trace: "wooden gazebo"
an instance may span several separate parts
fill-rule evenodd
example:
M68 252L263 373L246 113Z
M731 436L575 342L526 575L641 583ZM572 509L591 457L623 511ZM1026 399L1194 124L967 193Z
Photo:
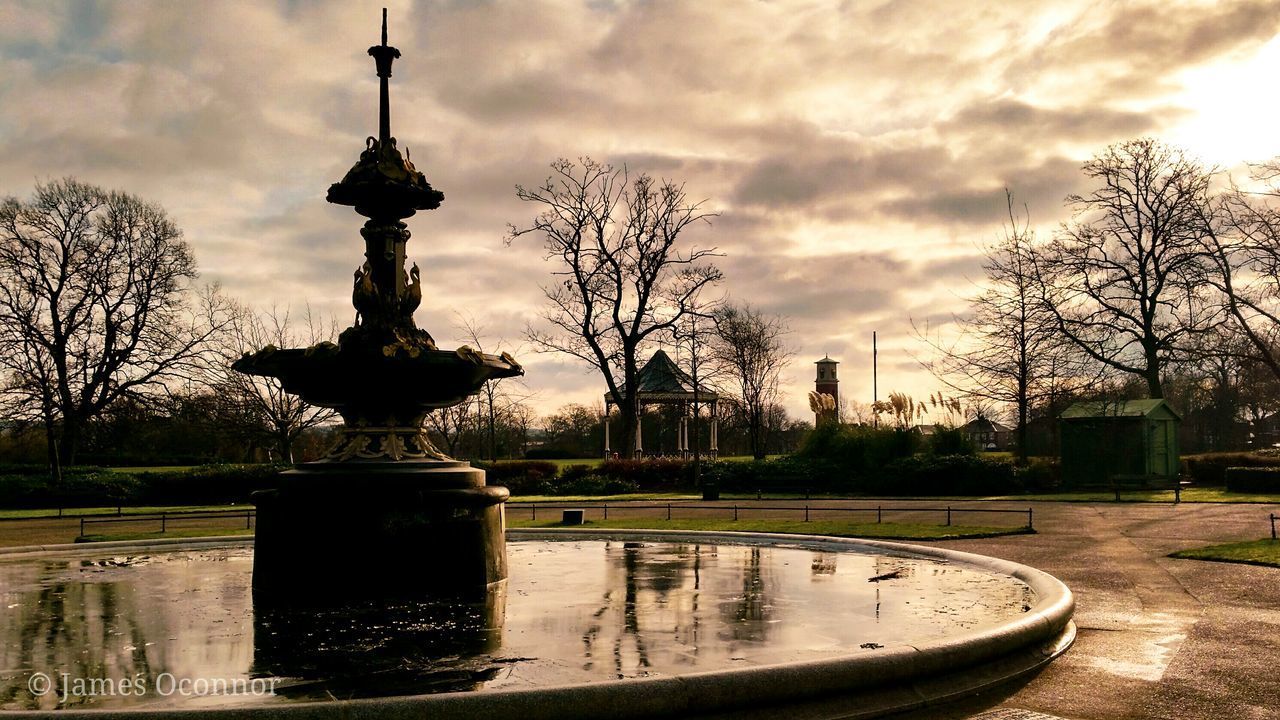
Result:
M718 454L718 423L717 418L718 394L703 387L695 389L692 379L662 350L658 350L637 373L636 392L636 424L635 447L631 449L631 457L644 458L641 424L642 407L650 405L676 405L681 409L677 438L677 452L686 457L691 453L690 433L689 429L695 402L700 406L710 407L710 446L707 452L713 458ZM611 406L618 404L618 398L611 393L605 393L604 430L604 458L612 457L609 417ZM629 394L629 389L623 384L618 390L624 395Z

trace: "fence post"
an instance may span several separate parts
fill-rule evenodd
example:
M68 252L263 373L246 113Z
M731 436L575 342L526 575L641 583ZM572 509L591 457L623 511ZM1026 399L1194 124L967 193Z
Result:
M608 508L607 503L603 505L603 519L607 521L608 519Z
M671 521L671 505L669 502L666 507L667 509L667 521Z
M536 503L530 503L531 515L531 521L536 521Z
M1274 513L1270 515L1271 527L1271 536L1273 540L1277 540L1277 534L1276 523L1277 517Z
M117 510L117 515L118 517L122 515L122 506L118 505Z
M735 504L733 507L733 520L736 521L738 520L738 506ZM1274 529L1274 523L1273 525L1273 531Z
M251 511L246 510L246 529L252 529L251 518Z
M1029 507L1027 512L1028 516L1028 526L1027 524L1028 529L1034 529L1033 522L1033 508Z
M882 524L882 510L883 510L882 506L877 506L877 524Z
M166 524L167 514L162 512L161 517L162 525L161 532L162 534L166 532Z
M60 519L63 515L63 508L59 506L58 511L58 516Z
M82 516L80 519L80 531L79 535L82 537L85 536L85 518ZM1273 538L1274 536L1274 522L1273 524Z
M952 510L949 505L946 510L947 514L946 519L946 525L951 527L952 521Z
M810 518L809 513L809 507L807 504L805 507L805 515L804 520L805 522L809 522Z

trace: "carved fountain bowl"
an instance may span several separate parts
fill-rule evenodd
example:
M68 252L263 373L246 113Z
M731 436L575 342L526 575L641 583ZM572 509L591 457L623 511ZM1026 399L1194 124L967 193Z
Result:
M495 356L463 348L456 351L381 348L370 351L350 351L331 344L323 344L309 348L285 349L268 348L241 358L232 366L241 372L277 378L285 391L298 395L310 404L341 410L345 416L350 411L421 413L458 404L479 391L486 381L522 375L524 370L509 355Z

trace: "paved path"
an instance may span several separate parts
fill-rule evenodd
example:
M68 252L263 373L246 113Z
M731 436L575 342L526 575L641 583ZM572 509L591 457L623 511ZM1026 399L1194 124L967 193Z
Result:
M1211 504L1098 504L1009 502L982 506L1024 509L1033 504L1038 534L943 542L943 546L1005 558L1040 568L1062 579L1077 594L1077 645L1029 682L955 706L902 716L902 720L959 719L992 709L1033 711L1075 720L1193 719L1280 720L1280 569L1166 558L1170 551L1199 545L1264 537L1268 531L1267 514L1280 511L1280 506ZM74 519L0 523L0 546L72 541L79 528ZM821 501L810 505L937 507L939 501ZM803 507L805 502L765 501L768 505ZM999 524L1020 524L1020 516L1010 515ZM770 511L770 515L793 518L794 512ZM941 502L963 508L965 502ZM972 522L967 515L956 523Z

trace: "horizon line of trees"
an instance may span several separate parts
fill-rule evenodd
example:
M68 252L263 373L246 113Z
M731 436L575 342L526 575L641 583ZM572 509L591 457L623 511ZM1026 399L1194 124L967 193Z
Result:
M984 283L970 299L967 313L954 318L958 332L950 339L917 324L916 333L934 352L922 364L951 389L996 409L1006 409L1015 428L1019 458L1052 442L1052 431L1031 437L1037 425L1052 424L1063 409L1079 399L1165 398L1184 416L1183 443L1189 449L1239 449L1263 438L1250 438L1250 422L1256 428L1280 409L1280 160L1254 165L1244 183L1196 160L1181 149L1147 137L1110 145L1081 166L1094 189L1065 198L1073 216L1044 240L1030 228L1029 212L1007 191L1007 219L1001 237L985 248Z

